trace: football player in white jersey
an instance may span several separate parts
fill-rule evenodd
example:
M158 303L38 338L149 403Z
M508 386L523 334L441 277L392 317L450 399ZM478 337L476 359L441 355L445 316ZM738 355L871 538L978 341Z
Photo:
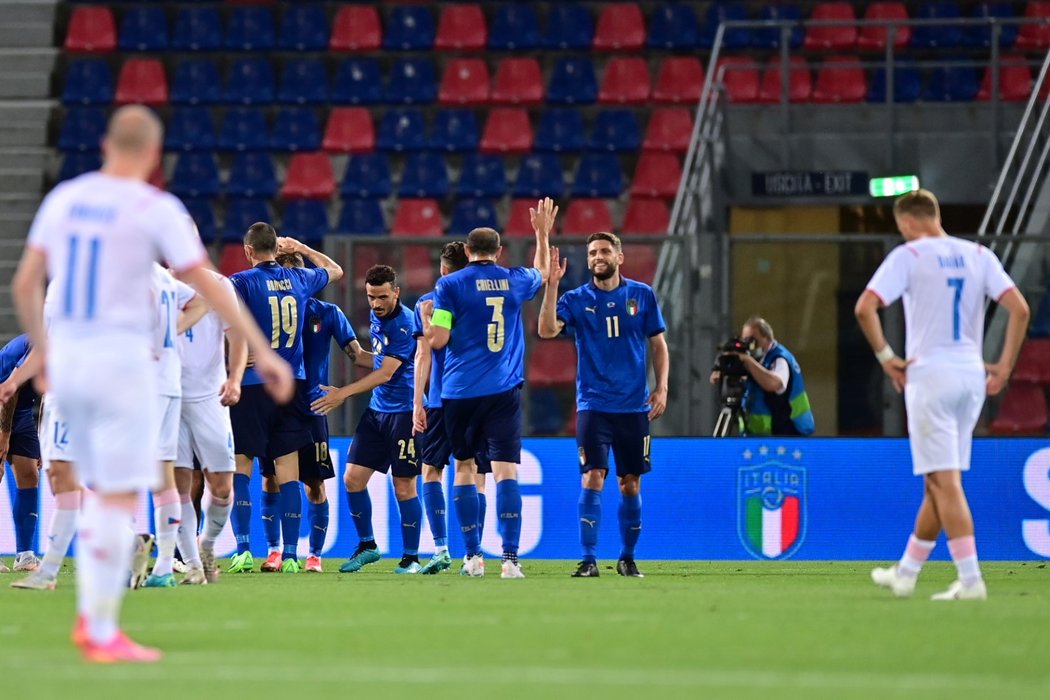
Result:
M163 259L188 283L193 283L224 319L245 334L259 370L278 401L289 401L294 387L289 366L273 353L268 339L225 298L218 283L207 274L207 253L187 223L188 214L178 199L146 183L160 162L163 128L155 113L142 106L123 106L112 115L102 144L103 168L62 183L46 196L34 220L11 289L19 320L39 352L27 370L40 394L50 388L54 402L69 423L70 438L78 448L78 475L93 494L85 499L78 528L77 567L79 605L73 639L89 662L157 662L161 652L136 644L120 631L118 621L132 549L132 519L138 490L158 487L162 475L155 458L159 424L154 397L158 394L150 350L154 313L149 298L153 262ZM51 277L57 304L49 335L45 333L43 319L44 284Z
M942 229L938 201L930 191L920 190L899 197L894 206L895 221L906 242L889 253L857 302L855 312L860 325L877 358L898 392L904 392L914 473L924 478L924 497L903 556L895 567L873 569L872 580L902 598L913 594L917 577L943 529L959 577L946 591L932 596L936 600L983 599L988 595L978 562L972 517L962 485L961 472L970 468L972 436L986 396L999 394L1008 381L1022 344L1030 315L1028 305L993 252L979 244L948 236ZM1005 338L998 361L985 366L982 355L986 297L996 301L1009 313ZM906 358L898 358L885 339L877 309L893 303L903 297L906 338Z

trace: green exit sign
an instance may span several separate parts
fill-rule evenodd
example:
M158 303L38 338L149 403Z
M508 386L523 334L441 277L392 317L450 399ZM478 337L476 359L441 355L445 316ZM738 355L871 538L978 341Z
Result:
M896 176L876 178L871 178L869 182L869 192L872 197L887 197L896 196L919 189L919 181L917 176L911 175L904 176Z

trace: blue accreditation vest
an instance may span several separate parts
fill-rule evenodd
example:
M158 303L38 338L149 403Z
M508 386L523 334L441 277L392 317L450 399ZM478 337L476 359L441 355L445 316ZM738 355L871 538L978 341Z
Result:
M786 391L779 395L765 391L752 379L748 381L744 402L746 414L746 434L751 435L811 435L815 429L815 423L799 365L794 356L783 345L776 343L761 360L764 369L770 370L777 359L782 357L787 361L790 374Z

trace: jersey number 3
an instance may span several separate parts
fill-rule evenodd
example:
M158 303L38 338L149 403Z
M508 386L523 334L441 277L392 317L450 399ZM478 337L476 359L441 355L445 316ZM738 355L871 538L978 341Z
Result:
M281 336L282 330L286 336L284 347L289 348L293 347L297 336L298 318L297 302L294 296L269 296L269 302L271 313L271 348L277 348L281 347Z
M486 305L492 307L492 318L487 327L487 346L489 351L494 352L499 352L503 349L505 340L505 319L503 315L503 308L505 299L502 297L486 297Z

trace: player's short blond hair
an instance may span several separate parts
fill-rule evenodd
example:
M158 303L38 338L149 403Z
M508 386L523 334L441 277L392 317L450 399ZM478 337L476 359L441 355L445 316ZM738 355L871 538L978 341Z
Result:
M909 215L919 218L934 219L939 219L940 215L938 200L933 193L925 189L918 189L898 197L894 204L894 216Z

